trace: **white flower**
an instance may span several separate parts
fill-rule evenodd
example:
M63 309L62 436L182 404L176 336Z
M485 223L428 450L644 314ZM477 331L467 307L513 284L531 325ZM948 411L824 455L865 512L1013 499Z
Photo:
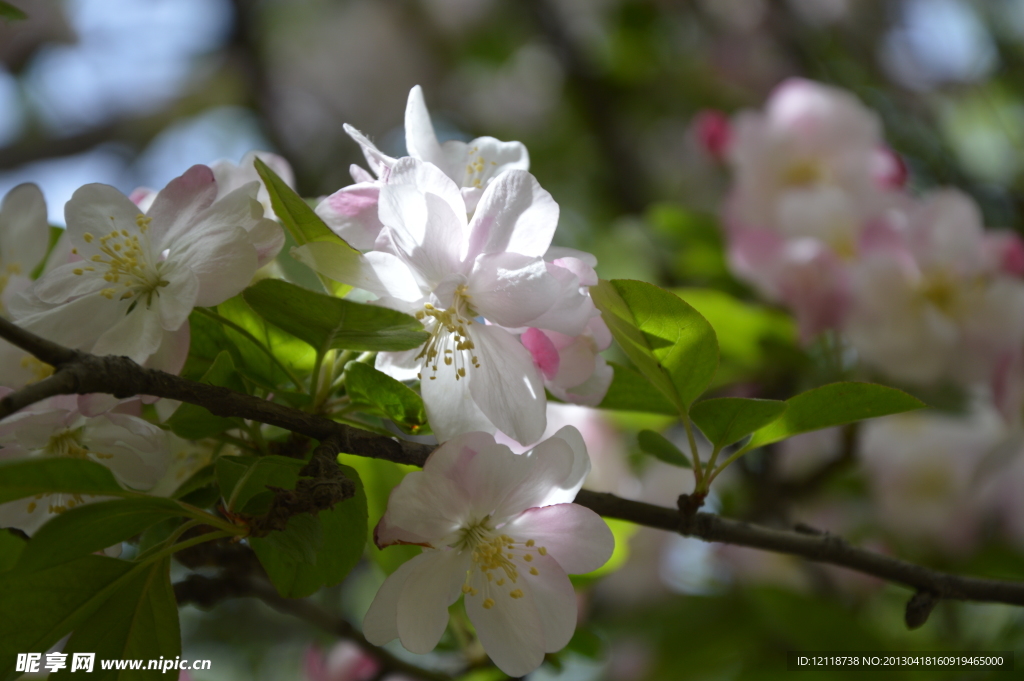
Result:
M145 490L155 485L169 463L166 434L158 427L132 415L112 412L90 417L82 413L78 396L56 396L35 404L8 417L0 425L0 459L9 460L30 457L70 457L93 461L108 467L120 483L131 488ZM0 527L15 527L31 534L54 515L81 504L99 499L81 495L49 494L0 504ZM10 393L9 388L0 388L0 397Z
M611 555L615 540L602 518L588 509L571 503L591 467L581 435L568 426L526 454L517 455L485 433L468 433L450 441L431 454L422 471L412 472L392 491L386 512L374 535L379 547L403 542L425 546L423 553L404 564L384 582L362 623L367 640L380 646L397 637L410 652L427 653L436 646L448 623L448 607L465 593L465 609L485 650L500 669L511 676L522 676L540 666L545 653L560 651L572 638L577 618L576 596L566 573L585 573L602 566Z
M344 254L330 244L315 242L292 251L294 255L324 275L376 294L380 304L418 317L431 335L423 347L402 353L380 353L376 367L402 381L419 377L430 425L442 442L463 432L500 430L522 443L537 442L545 426L545 397L542 376L516 335L532 327L578 337L597 311L579 277L570 269L544 259L558 219L558 206L530 174L520 170L506 171L486 188L470 222L459 187L435 166L406 157L393 166L388 184L380 189L379 217L383 226L372 251L364 255Z
M516 169L525 171L529 169L529 158L525 146L518 142L503 142L491 137L481 137L468 142L451 140L442 144L438 142L424 99L422 89L417 85L410 90L405 115L405 136L409 157L434 164L460 187L469 214L474 211L486 187L504 171ZM346 123L345 130L362 148L367 162L377 179L358 166L352 166L351 172L356 184L344 188L325 198L315 210L332 229L354 247L364 251L371 248L381 227L376 208L380 187L390 181L390 170L397 160L380 152L372 142L356 129Z
M258 185L253 181L216 202L218 189L211 169L196 165L161 191L146 214L114 188L99 184L86 185L75 192L65 209L69 238L81 260L60 266L38 280L27 294L12 302L12 315L22 326L56 342L101 354L125 355L140 363L155 355L162 365L179 363L187 349L187 318L193 307L217 305L245 288L259 266L273 257L283 244L283 234L276 222L263 218L263 210L255 198Z
M853 272L854 303L845 330L863 359L898 380L927 384L944 377L967 383L999 379L993 374L1002 359L1020 353L1024 340L1024 282L1005 274L993 259L982 225L980 211L970 198L954 190L936 191L909 212L900 247L890 247L866 255Z
M46 255L49 236L46 205L40 189L35 184L22 184L9 191L0 204L0 314L4 314L7 302L12 294L25 288L30 284L30 276Z

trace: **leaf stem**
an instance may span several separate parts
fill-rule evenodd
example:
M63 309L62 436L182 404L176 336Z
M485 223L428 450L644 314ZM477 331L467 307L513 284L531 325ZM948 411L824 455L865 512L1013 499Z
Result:
M702 490L703 474L703 469L699 455L696 440L693 432L693 428L688 413L682 412L681 414L682 420L687 436L690 448L695 478L695 487L696 491Z

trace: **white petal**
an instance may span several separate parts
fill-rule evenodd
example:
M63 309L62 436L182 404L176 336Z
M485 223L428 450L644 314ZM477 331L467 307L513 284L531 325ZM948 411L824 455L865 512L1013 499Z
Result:
M494 433L495 426L484 414L471 394L470 381L465 379L456 380L453 368L441 364L436 374L427 366L422 367L421 393L429 423L438 440L443 442L464 433L478 431ZM478 370L470 367L469 375Z
M375 645L382 646L398 637L397 614L399 597L406 582L419 563L428 558L427 554L419 554L403 564L387 578L378 591L363 620L363 634L369 642Z
M567 645L575 632L578 616L578 609L576 595L572 584L565 571L550 555L536 556L531 564L537 571L537 575L522 570L518 583L524 592L524 599L531 599L537 608L543 633L544 651L550 653L557 652Z
M537 442L546 427L546 401L542 378L529 353L518 340L504 330L492 326L473 324L470 331L480 366L471 368L469 374L470 393L484 415L500 430L520 443Z
M162 328L168 331L175 331L187 321L189 315L196 304L199 288L199 280L191 270L181 265L169 262L167 267L161 272L163 280L167 282L167 286L156 289L153 298L153 304L159 311ZM140 300L139 304L145 301Z
M436 137L421 87L417 84L410 91L405 112L405 128L406 146L410 157L433 164L440 167L444 165L445 159Z
M5 266L19 264L23 272L26 276L42 261L46 254L49 235L46 204L41 191L36 185L27 183L16 186L7 193L0 205L0 261Z
M448 549L424 551L425 559L419 561L407 580L399 596L397 607L397 627L401 644L411 652L424 655L434 649L444 633L449 620L448 607L458 599L470 560L469 555Z
M478 204L469 227L470 237L468 256L473 257L481 253L494 253L508 251L530 256L543 256L549 246L558 222L559 208L549 193L543 189L531 174L520 170L511 170L499 176L487 186Z
M535 598L513 598L509 595L517 586L506 584L500 587L481 577L479 571L474 574L473 587L477 589L477 595L465 597L465 609L477 632L480 642L497 667L510 676L521 677L536 669L543 661L546 646L543 628ZM484 608L483 604L487 598L493 601L493 607Z
M368 164L373 172L379 177L385 174L388 169L395 163L395 159L388 156L379 151L376 147L368 138L355 128L348 124L344 124L343 128L348 135L360 145Z
M408 381L416 379L421 367L421 362L417 357L421 348L415 348L411 350L398 352L381 352L377 354L374 365L376 369L399 381Z
M572 476L576 457L572 448L564 439L553 437L540 444L532 450L520 455L514 455L504 463L504 468L509 469L511 464L520 469L519 473L509 470L502 476L509 481L504 496L495 505L493 516L496 523L500 523L519 514L527 509L540 506L550 501Z
M573 454L572 465L567 477L560 482L557 488L552 490L546 497L541 505L548 505L572 502L591 470L591 462L584 439L578 429L573 426L564 426L555 433L549 440L557 438L567 443L570 447ZM538 447L542 446L546 443L541 443Z
M583 574L600 568L611 556L614 549L614 537L604 520L591 510L579 505L567 503L528 509L501 528L502 532L522 540L533 539L538 546L542 546L567 574Z
M485 187L496 177L509 170L518 170L527 171L529 167L529 157L526 147L520 142L504 142L491 137L481 137L466 143L451 141L443 143L442 148L449 162L458 159L459 165L454 169L462 171L461 184L465 187Z
M37 307L31 314L17 316L15 320L25 328L43 337L77 349L91 349L93 343L123 317L130 303L126 301L110 300L98 294L82 297L60 306Z
M163 332L158 311L145 305L140 301L133 310L126 315L99 337L92 349L93 354L106 355L126 356L139 363L143 362L158 349L163 337Z
M171 244L189 230L201 214L213 204L217 196L217 185L212 169L203 165L194 165L183 174L170 182L156 197L146 216L152 218L149 228L149 236L155 244Z
M548 271L548 265L543 259L512 253L497 253L478 256L468 279L468 289L473 309L493 323L504 327L519 327L527 325L547 311L555 300L560 290L560 284Z
M131 234L139 234L139 227L135 219L141 214L139 208L113 187L101 184L90 184L79 188L65 206L65 218L67 226L67 233L72 243L84 260L88 260L95 255L101 255L106 261L107 257L99 250L101 237L115 231L127 231ZM85 234L92 234L87 242Z
M373 248L374 242L383 226L378 217L378 202L380 183L374 180L352 185L343 188L323 199L317 206L315 211L333 231L355 249L365 251Z
M485 432L467 432L450 439L444 443L430 454L422 469L434 474L456 479L458 475L456 469L465 465L468 460L469 452L477 453L496 444L493 435Z
M91 271L83 270L92 264L80 261L73 263L65 264L42 276L33 287L32 293L44 302L58 304L85 295L96 292L110 285L102 278L105 273L100 266Z
M397 528L423 538L435 546L439 546L447 538L470 520L471 511L470 502L451 479L424 471L412 471L392 490L385 515L386 527ZM390 542L390 537L381 537L383 545Z
M467 224L465 217L466 209L462 193L457 184L443 170L432 163L421 162L413 158L403 158L395 163L390 172L387 181L387 185L400 185L404 184L413 185L420 192L426 194L435 194L444 200L455 214L461 216L461 224L464 230Z

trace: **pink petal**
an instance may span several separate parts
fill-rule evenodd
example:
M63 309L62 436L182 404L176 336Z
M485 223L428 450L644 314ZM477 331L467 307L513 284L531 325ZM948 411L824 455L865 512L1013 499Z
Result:
M530 328L521 335L520 339L523 344L530 352L536 365L547 380L552 380L558 372L559 366L559 353L550 339L540 329Z

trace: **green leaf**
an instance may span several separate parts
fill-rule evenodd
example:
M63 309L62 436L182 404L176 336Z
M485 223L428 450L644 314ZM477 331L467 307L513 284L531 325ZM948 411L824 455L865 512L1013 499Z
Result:
M747 435L778 420L787 409L788 403L774 400L727 397L700 401L690 409L690 417L714 446L721 448L738 441Z
M25 20L29 17L24 11L2 0L0 0L0 18L1 18L11 21L18 21Z
M17 569L0 574L0 650L0 678L7 679L14 670L17 652L45 652L104 604L123 579L130 576L136 566L129 562L95 555L89 555L74 561L40 570L22 571Z
M281 596L296 598L309 596L324 586L330 586L341 582L358 562L362 555L367 541L368 527L367 498L359 474L351 467L341 466L342 472L355 483L356 490L354 496L335 505L333 509L320 511L316 518L319 519L323 541L316 551L315 564L296 560L294 552L286 552L269 540L276 532L264 539L250 539L250 543ZM306 516L296 516L291 519L285 533L291 531L292 521Z
M240 425L238 419L216 416L203 407L188 403L182 403L168 419L167 424L176 435L189 440L197 440L215 435ZM206 384L230 388L240 392L246 392L245 387L239 381L230 353L226 350L219 353L210 367L199 382Z
M264 538L253 537L248 540L257 556L272 555L284 562L300 565L316 566L318 553L323 547L323 535L320 517L305 513L290 517L283 531L273 531Z
M684 468L692 468L692 464L686 455L681 452L676 446L659 433L651 430L643 430L638 433L638 443L641 450L668 464Z
M228 510L256 515L267 512L273 493L266 488L269 485L283 489L293 489L299 477L299 471L306 465L303 460L279 456L221 456L215 463L216 474L225 500L230 502Z
M187 517L186 513L178 503L173 500L155 497L144 497L131 499L117 499L81 505L55 516L40 528L32 537L17 566L18 570L36 570L70 561L110 547L136 535L153 525L170 517Z
M0 573L6 572L12 569L19 559L27 543L25 539L15 534L9 530L5 529L0 531Z
M172 660L181 653L180 627L178 617L178 609L169 575L170 558L166 558L147 565L122 581L104 604L77 626L64 648L69 662L74 652L96 652L96 659L145 660L144 664L161 657ZM92 673L87 677L96 681L125 681L168 679L163 670L103 670L97 662ZM79 679L79 672L71 672L69 663L66 668L50 675L51 681Z
M270 168L261 159L255 158L255 167L267 189L274 211L294 240L300 245L315 241L326 241L342 244L354 252L358 252L332 231L307 203Z
M112 496L130 496L135 494L120 487L109 469L98 463L89 460L70 458L39 458L0 462L0 504L31 496L55 493Z
M182 499L188 495L196 491L217 483L215 468L214 464L208 464L198 470L178 486L178 487L171 496L175 499Z
M615 339L644 376L676 406L679 413L685 414L693 400L703 393L712 380L718 366L718 347L714 329L696 310L673 294L647 283L629 280L602 281L590 290L594 300Z
M358 405L377 415L391 419L406 432L412 434L423 434L427 422L424 405L421 396L402 383L366 364L351 361L346 368L346 390L354 405Z
M613 379L606 394L598 408L612 410L644 412L678 416L678 410L659 390L652 390L651 383L644 377L632 369L614 362L607 362L613 369Z
M390 493L408 473L419 469L411 466L396 464L389 461L348 454L342 454L337 458L345 470L350 467L356 470L359 476L367 505L367 530L363 536L372 539L374 528L386 509ZM421 551L420 547L409 545L394 545L382 551L372 541L368 541L366 547L368 557L387 574L391 574L402 565Z
M845 424L865 419L905 412L925 407L924 403L904 392L890 387L869 383L839 382L812 389L787 400L788 407L782 418L756 431L744 450L748 450L788 438L797 434Z
M429 335L414 317L383 307L357 303L310 291L281 280L266 279L245 290L243 294L246 301L260 315L269 322L309 344L320 353L334 348L364 351L398 351L416 348L428 339Z

